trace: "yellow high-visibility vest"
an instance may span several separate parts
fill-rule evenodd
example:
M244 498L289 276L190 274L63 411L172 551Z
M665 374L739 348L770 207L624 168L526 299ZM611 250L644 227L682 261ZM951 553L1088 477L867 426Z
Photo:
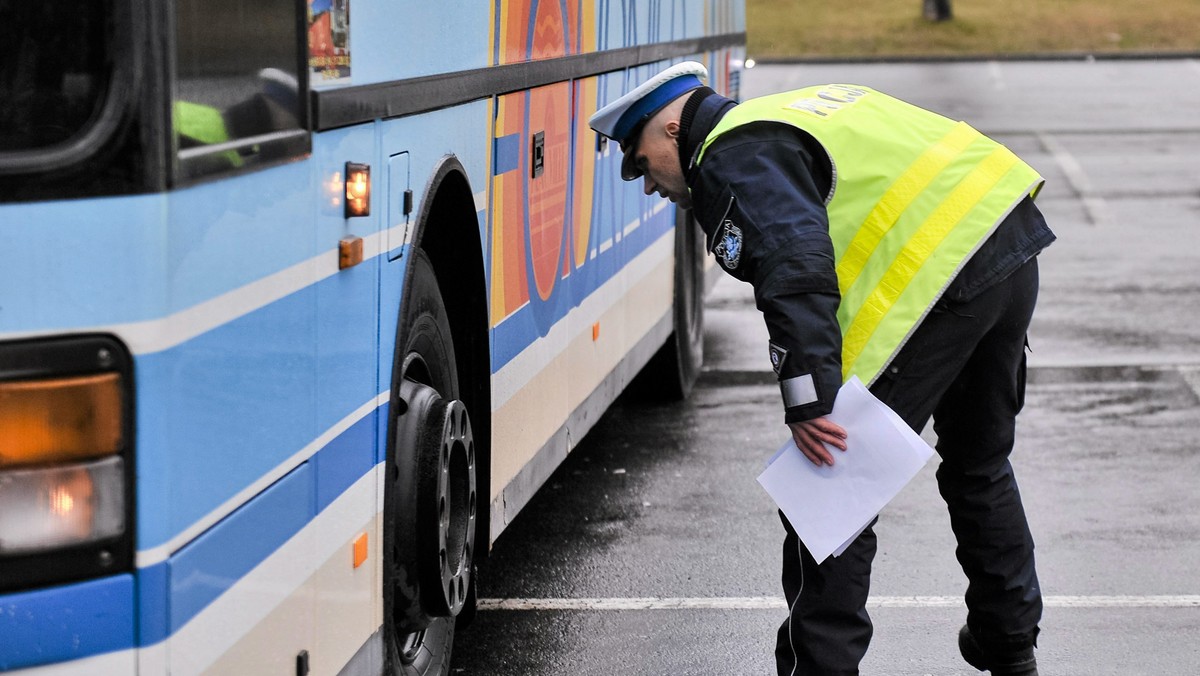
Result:
M1026 195L1036 195L1045 179L1006 148L962 122L957 122L862 86L837 84L811 87L749 100L733 108L707 136L696 159L701 163L705 151L720 135L751 122L775 121L794 125L816 138L832 162L832 185L826 204L841 296L838 319L843 338L842 359L843 380L856 375L867 385L875 381L966 262L1008 214Z

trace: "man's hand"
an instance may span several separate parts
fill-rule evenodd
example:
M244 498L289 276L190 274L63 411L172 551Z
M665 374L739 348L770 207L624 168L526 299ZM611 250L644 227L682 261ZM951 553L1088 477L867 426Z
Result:
M788 424L797 447L812 463L818 466L834 464L833 456L824 444L828 444L843 451L847 448L845 441L847 434L844 428L824 417L819 417L810 420Z

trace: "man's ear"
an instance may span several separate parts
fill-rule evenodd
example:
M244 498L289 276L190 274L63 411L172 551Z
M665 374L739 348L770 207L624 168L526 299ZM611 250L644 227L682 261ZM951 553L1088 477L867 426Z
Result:
M671 120L666 123L665 128L666 133L672 138L678 139L681 128L681 123L677 120Z

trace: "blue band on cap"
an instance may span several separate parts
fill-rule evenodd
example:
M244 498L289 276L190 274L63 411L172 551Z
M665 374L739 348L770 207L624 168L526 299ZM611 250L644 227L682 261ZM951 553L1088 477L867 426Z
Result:
M689 74L680 76L664 83L631 105L614 125L613 138L622 144L626 142L628 137L647 117L651 116L672 100L685 93L703 85L697 76Z

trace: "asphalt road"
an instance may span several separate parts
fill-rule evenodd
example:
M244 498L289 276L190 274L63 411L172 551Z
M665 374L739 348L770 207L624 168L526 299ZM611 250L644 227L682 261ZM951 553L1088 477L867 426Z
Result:
M1047 599L1038 659L1044 674L1071 676L1200 674L1200 443L1200 247L1200 61L1169 60L766 66L745 73L745 97L824 81L866 84L971 123L1013 148L1049 179L1039 203L1060 239L1041 258L1042 292L1030 337L1033 349L1026 409L1020 420L1014 461L1037 545L1040 578ZM726 277L707 301L706 368L690 401L658 406L623 400L604 418L500 539L483 571L483 609L456 645L454 672L463 675L773 674L774 631L785 615L778 580L781 528L769 499L754 480L766 458L786 437L761 323L747 287ZM871 606L877 630L862 673L875 675L978 674L958 658L954 635L965 615L952 535L934 481L935 459L881 515Z

